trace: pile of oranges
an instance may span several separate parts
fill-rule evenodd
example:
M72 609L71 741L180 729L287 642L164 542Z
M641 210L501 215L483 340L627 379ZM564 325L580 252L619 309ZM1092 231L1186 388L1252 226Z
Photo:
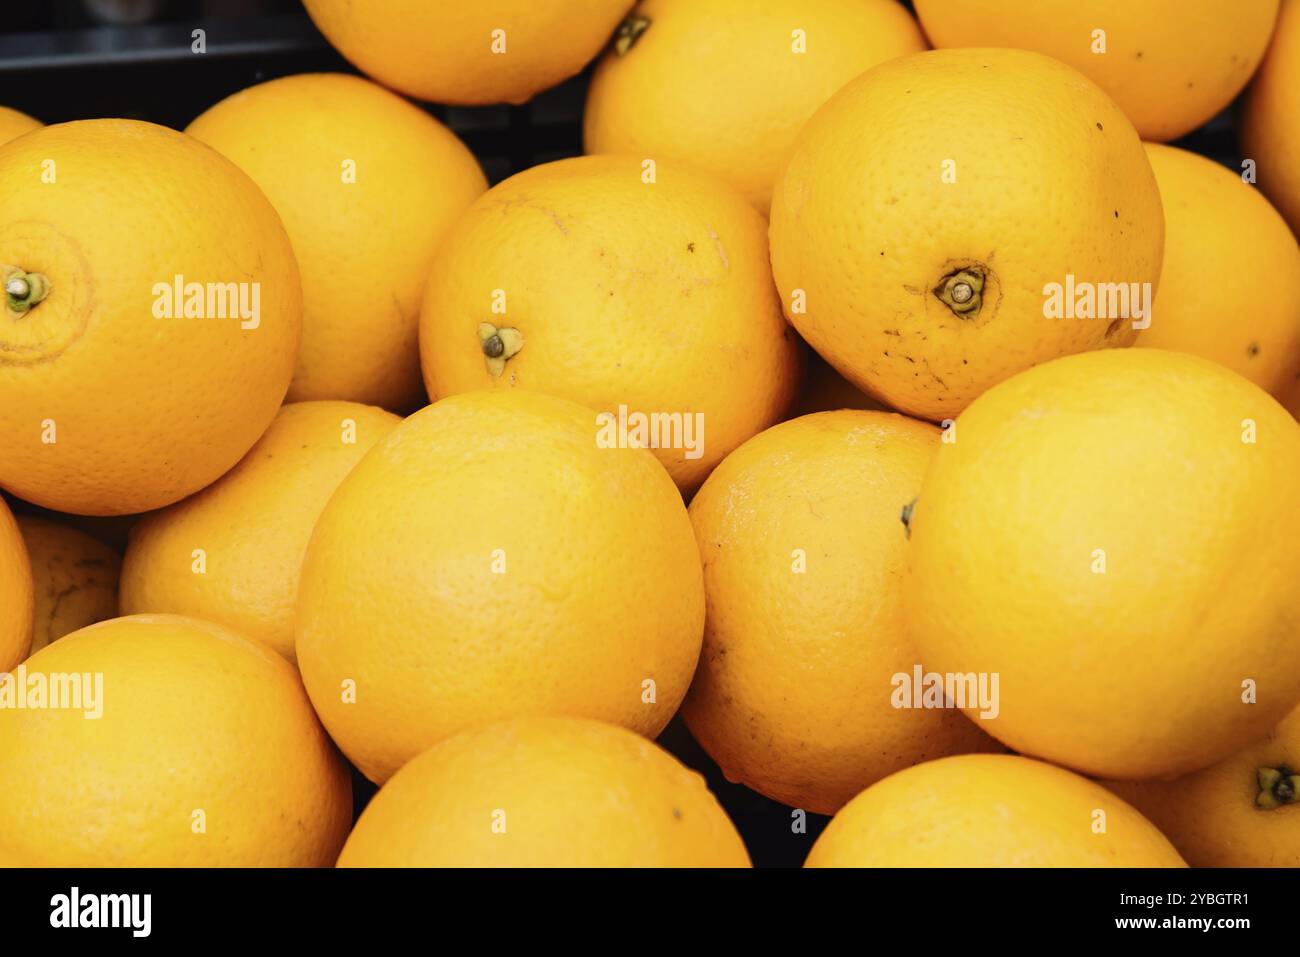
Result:
M182 132L117 118L48 125L3 108L0 112L0 783L0 866L749 866L747 845L703 780L654 741L677 715L727 777L789 807L796 834L807 812L834 816L807 853L808 866L1300 866L1300 170L1300 1L934 0L482 0L472 5L304 0L319 30L365 75L301 74L259 84L210 107ZM592 64L582 156L538 165L490 188L473 153L415 101L460 105L523 103ZM1229 168L1168 144L1219 115L1243 91L1241 165ZM380 787L354 817L353 771Z

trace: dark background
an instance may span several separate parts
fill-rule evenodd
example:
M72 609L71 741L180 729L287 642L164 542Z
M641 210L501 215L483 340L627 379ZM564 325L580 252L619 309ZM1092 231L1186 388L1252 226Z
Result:
M299 0L58 0L47 2L7 2L0 27L0 103L50 123L89 118L122 117L146 120L181 130L211 105L252 84L290 74L318 71L356 72L315 29ZM537 163L581 154L581 118L586 86L585 74L542 94L523 107L427 107L430 112L456 131L476 154L493 183ZM158 12L144 23L106 23L92 15L90 7L105 4L155 6ZM208 51L200 56L191 52L192 30L204 29Z
M6 3L0 23L0 104L24 111L47 123L98 117L130 117L181 129L215 102L253 84L289 74L316 71L356 71L330 47L309 20L299 0L54 0ZM581 118L588 77L585 73L519 107L426 107L455 131L477 155L492 183L538 163L582 153ZM757 866L799 866L828 819L809 814L806 834L793 833L791 810L742 786L729 783L676 718L659 741L687 764L702 772L739 829ZM1239 169L1231 109L1222 116L1178 143ZM355 774L358 812L374 792L374 786ZM123 22L108 11L139 7L147 16L139 22ZM198 27L206 32L207 53L191 53L192 31ZM429 0L433 2L474 2L470 0Z

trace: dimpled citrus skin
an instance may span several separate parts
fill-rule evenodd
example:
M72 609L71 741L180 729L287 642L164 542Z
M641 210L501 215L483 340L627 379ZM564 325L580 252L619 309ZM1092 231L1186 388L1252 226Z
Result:
M738 6L733 0L642 0L633 13L650 24L626 54L607 51L594 74L584 116L584 142L588 153L624 153L690 163L727 181L766 215L776 177L802 125L840 86L885 59L926 49L927 44L914 18L895 0L753 0Z
M682 711L690 730L728 776L778 801L818 813L833 813L868 784L919 761L967 750L995 750L999 746L956 710L896 709L891 702L894 674L911 676L919 658L906 634L899 585L906 567L906 537L899 513L918 494L923 474L939 443L939 429L890 412L840 411L807 416L771 428L742 445L715 470L689 506L704 569L707 607L702 658Z
M552 717L534 717L496 723L450 738L406 764L369 803L340 856L339 867L747 867L751 864L741 838L702 778L654 743L622 728L589 720Z
M865 790L836 815L816 842L804 865L808 867L1186 867L1170 842L1138 812L1094 782L1052 765L1014 755L959 755L925 763L897 773Z
M366 80L344 74L305 74L273 80L232 95L194 120L186 131L217 149L251 176L275 206L289 233L302 275L304 302L303 339L287 400L342 399L406 411L424 403L417 343L418 310L433 251L451 223L488 185L472 153L441 123L406 100Z
M1262 810L1255 803L1260 790L1257 773L1259 768L1288 769L1293 775L1300 767L1300 708L1295 709L1264 738L1214 765L1173 780L1103 782L1106 786L1147 815L1164 832L1193 867L1300 867L1300 806L1293 804Z
M39 121L19 111L4 107L0 107L0 145L33 130L40 128L43 124Z
M300 568L314 526L334 490L369 449L401 423L398 417L375 407L345 402L324 401L287 404L243 461L214 484L181 502L144 517L132 530L122 572L121 613L164 612L189 615L221 623L267 645L291 661L295 660L293 622ZM203 550L204 573L194 573L196 548Z
M1138 345L1189 352L1217 361L1277 396L1300 372L1300 289L1295 280L1300 274L1300 246L1285 221L1259 192L1237 174L1204 157L1168 145L1146 145L1161 191L1166 224L1164 256L1159 291L1153 305L1151 327L1139 333Z
M561 714L609 720L653 738L667 724L685 693L699 654L704 615L702 576L688 515L668 475L646 450L597 447L595 417L589 410L550 396L514 390L453 396L414 414L369 453L337 489L315 528L302 571L295 626L299 664L313 702L334 739L363 774L381 783L414 755L467 726L518 715Z
M771 227L772 264L787 315L806 340L850 381L902 412L937 420L953 416L989 386L1027 367L1066 354L1131 343L1136 334L1128 320L1045 318L1045 285L1074 279L1094 283L1157 282L1164 231L1158 189L1139 139L1121 112L1096 86L1070 68L1037 54L1011 50L942 50L901 57L877 66L843 88L806 125L774 194ZM933 291L958 270L969 268L985 276L979 314L959 316Z
M49 277L50 295L19 317L0 304L0 484L25 500L62 511L99 515L128 514L171 504L214 480L237 462L272 420L290 382L301 326L301 287L291 245L276 213L252 181L233 164L193 138L152 124L127 120L89 120L47 127L0 147L0 262ZM154 285L172 285L179 274L186 283L243 283L247 303L259 289L261 322L240 320L237 303L228 318L185 318L181 301L173 318L155 318L154 309L167 305Z
M1023 373L987 392L955 421L955 442L942 445L926 477L912 517L907 598L912 635L927 666L941 673L998 672L1002 711L980 725L1013 749L1096 775L1127 779L1178 774L1215 762L1263 735L1300 700L1300 593L1294 586L1300 570L1300 426L1258 386L1203 358L1155 349L1128 349L1064 358Z
M305 6L316 26L349 61L378 82L419 99L454 104L524 103L536 94L580 72L610 38L634 0L481 0L468 4L404 0L305 0Z
M35 602L30 655L63 636L87 626L116 616L121 557L111 548L85 532L47 519L31 516L20 516L17 520L32 563Z
M703 414L703 447L692 451L684 440L653 451L682 489L694 489L731 449L779 419L795 393L801 364L797 337L783 320L771 276L763 217L723 183L665 162L656 164L654 183L644 183L642 162L632 157L592 156L545 164L510 178L478 200L452 230L434 262L421 315L420 346L426 386L432 398L477 389L530 389L551 393L616 416L622 404L631 412ZM518 330L524 342L498 376L489 371L478 332L481 323ZM505 315L492 309L504 301Z
M1259 187L1289 222L1293 230L1300 234L1300 165L1294 160L1300 153L1300 0L1283 0L1275 32L1267 54L1246 96L1241 126L1241 138L1244 155L1255 160Z
M1200 126L1229 105L1251 77L1265 52L1278 10L1278 0L1252 0L1243 4L1212 0L1036 0L1032 3L1009 4L1002 0L916 0L916 12L932 44L937 47L1011 47L1029 49L1052 56L1087 74L1122 107L1145 140L1172 141ZM1106 52L1094 52L1095 30L1105 30Z
M179 616L149 615L115 619L90 626L49 645L25 663L26 675L102 674L102 717L88 720L84 708L0 709L0 780L24 782L22 787L0 788L0 830L14 855L32 866L81 867L261 867L330 866L335 860L351 823L351 781L345 765L320 726L292 666L275 653L220 626Z
M7 670L27 656L31 644L34 601L34 590L31 566L27 550L18 525L4 500L0 498L0 609L4 609L0 617L0 671Z

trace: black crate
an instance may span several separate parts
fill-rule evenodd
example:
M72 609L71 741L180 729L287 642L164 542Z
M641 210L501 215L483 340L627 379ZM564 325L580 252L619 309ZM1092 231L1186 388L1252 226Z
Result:
M297 73L325 71L358 72L322 38L297 0L59 0L46 5L27 4L0 26L0 104L26 112L47 124L87 118L122 117L146 120L179 129L226 96L263 81ZM584 73L520 106L456 107L421 104L432 114L452 128L476 154L492 183L536 164L581 153L581 118L588 77ZM116 23L96 19L90 11L106 1L157 9L156 14L142 23ZM207 52L193 53L193 31L202 29Z

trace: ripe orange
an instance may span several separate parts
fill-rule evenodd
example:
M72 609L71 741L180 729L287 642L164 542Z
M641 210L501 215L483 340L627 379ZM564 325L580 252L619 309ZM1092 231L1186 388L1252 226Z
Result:
M60 523L37 517L23 515L17 521L31 560L35 597L35 611L32 630L33 637L29 655L67 634L87 626L116 616L121 557L113 549L87 533Z
M99 516L51 513L52 520L72 529L82 532L107 545L120 556L126 547L129 531L140 518L138 514Z
M805 369L798 393L787 415L787 420L818 412L851 409L889 411L883 404L860 390L841 375L828 363L815 353L810 353L807 358Z
M1260 388L1208 359L1155 349L1127 349L1067 357L1022 373L982 395L955 421L955 441L940 446L912 515L908 583L908 620L923 661L938 673L999 673L1002 704L999 716L980 725L1013 749L1095 775L1128 779L1181 774L1220 760L1264 734L1300 701L1300 659L1293 644L1300 629L1300 505L1294 476L1300 474L1300 425Z
M1008 3L1004 0L916 0L916 9L926 33L936 47L1011 47L1035 50L1065 62L1094 80L1122 107L1145 140L1174 140L1206 122L1230 104L1253 74L1268 44L1278 9L1278 0L1250 0L1244 4L1211 0L1035 0L1031 3Z
M194 120L186 131L226 155L257 182L285 222L302 274L304 305L303 341L287 400L342 399L403 411L424 404L417 341L419 304L434 251L450 224L488 185L471 152L444 125L402 98L366 80L343 74L305 74L265 82L227 98Z
M8 281L27 288L28 295L0 304L0 484L24 499L61 511L103 515L138 512L170 504L213 481L237 462L272 420L290 381L300 332L301 290L292 248L276 213L252 181L233 164L193 138L152 124L123 120L93 120L49 126L0 147L0 257Z
M666 725L685 694L699 654L704 615L702 576L688 515L668 475L645 449L600 448L592 412L567 401L534 392L473 392L445 399L413 415L368 453L337 489L316 525L301 572L296 619L297 658L312 701L333 738L363 773L381 783L416 754L466 727L516 715L559 714L602 719L653 737Z
M320 726L292 666L270 650L216 625L176 615L116 618L70 634L36 653L11 680L21 692L43 682L51 689L44 708L0 708L0 780L22 784L0 788L0 832L13 854L33 866L76 867L271 867L328 866L335 861L351 822L350 774ZM91 684L59 682L89 697L54 699L54 678L85 675Z
M1073 288L1072 284L1154 284L1158 280L1164 229L1158 189L1144 150L1128 120L1105 94L1077 72L1044 56L1016 50L938 50L897 58L871 69L837 93L805 126L774 194L771 224L771 259L786 314L811 346L854 384L903 412L935 420L953 416L989 387L1023 369L1061 355L1133 342L1136 308L1103 294L1094 318L1049 318L1048 287Z
M1256 162L1259 187L1288 221L1294 231L1300 234L1300 167L1294 159L1300 154L1300 0L1283 0L1272 42L1245 100L1241 129L1242 144L1245 155Z
M534 95L580 72L610 38L634 0L479 0L469 5L425 0L303 0L316 26L347 59L375 80L411 96L435 102L461 104L524 103Z
M740 837L702 778L653 743L622 728L588 720L532 717L497 723L452 737L409 762L384 786L362 814L339 859L340 867L749 867L749 858Z
M1300 421L1300 374L1297 374L1283 391L1280 400L1287 409Z
M926 49L926 42L914 18L895 0L751 0L738 7L734 0L642 0L629 18L627 38L604 55L593 77L584 116L584 142L588 153L623 153L691 164L728 182L766 215L773 186L801 127L822 103L849 80L885 59Z
M1233 172L1204 157L1169 146L1148 143L1147 148L1161 192L1165 218L1165 250L1158 294L1153 305L1151 327L1139 334L1138 345L1189 352L1217 361L1277 396L1300 372L1300 288L1294 279L1300 275L1300 247L1287 224L1262 195Z
M682 711L691 732L729 777L783 803L819 813L833 813L866 786L911 764L953 753L999 747L958 710L900 709L894 701L897 675L911 681L921 659L907 634L899 586L906 566L906 531L899 515L918 494L924 472L939 445L938 428L885 412L839 411L807 416L775 426L750 440L726 458L697 493L689 508L704 568L707 611L702 657Z
M1300 808L1295 804L1300 788L1300 707L1296 708L1265 737L1219 763L1174 780L1106 782L1106 786L1147 815L1164 832L1193 867L1300 867Z
M1052 765L1013 755L979 755L954 756L905 769L868 788L836 815L810 851L806 867L1186 867L1169 841L1141 814L1096 783Z
M42 124L37 120L19 111L4 107L0 107L0 145L33 130L40 128Z
M24 659L27 655L31 644L34 602L32 570L27 550L17 523L4 500L0 497L0 607L4 613L0 617L0 672L6 671Z
M320 401L285 405L264 435L237 466L212 485L181 502L143 517L132 531L122 572L121 613L165 612L189 615L223 624L295 661L293 619L301 564L314 526L334 490L367 451L401 422L398 417L375 407L345 402Z
M482 196L450 232L434 263L421 316L420 345L426 387L433 398L479 389L543 391L578 402L609 418L611 440L648 443L682 489L693 489L728 452L780 418L795 392L800 360L797 338L782 318L771 276L765 221L752 207L720 182L668 163L647 166L633 157L591 156L544 164L513 177Z

